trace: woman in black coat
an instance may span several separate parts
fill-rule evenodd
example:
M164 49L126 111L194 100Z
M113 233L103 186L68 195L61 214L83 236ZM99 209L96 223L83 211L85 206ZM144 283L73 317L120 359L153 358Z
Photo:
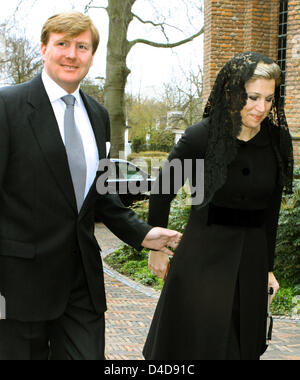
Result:
M205 110L203 121L187 129L185 134L170 154L168 161L180 160L183 168L188 159L193 165L191 184L195 184L201 173L197 171L197 160L204 159L204 198L201 204L194 203L181 243L175 253L152 323L143 353L147 360L201 360L205 359L220 360L258 360L266 348L266 326L268 287L273 287L277 291L279 286L273 273L274 255L279 212L283 192L292 193L293 163L293 150L280 95L281 70L277 64L261 54L249 52L240 54L227 63L218 75ZM178 191L178 172L168 172L167 165L161 172L150 200L149 221L151 225L167 227L170 205ZM151 269L160 277L164 276L170 258L163 253L151 252L149 263ZM171 193L165 194L162 183L167 180L171 186ZM199 185L192 197L198 200ZM180 173L186 181L186 173Z

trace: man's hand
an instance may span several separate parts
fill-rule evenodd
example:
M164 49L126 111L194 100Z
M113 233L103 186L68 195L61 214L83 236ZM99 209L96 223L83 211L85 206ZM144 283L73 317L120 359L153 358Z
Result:
M173 252L169 249L167 247L171 248L176 249L182 238L182 234L178 232L159 227L155 227L147 234L142 244L143 247L162 252L166 253L167 255L174 256Z

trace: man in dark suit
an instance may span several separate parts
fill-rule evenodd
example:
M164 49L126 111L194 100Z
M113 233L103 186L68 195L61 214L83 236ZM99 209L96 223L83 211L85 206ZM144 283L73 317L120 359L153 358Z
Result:
M94 236L94 225L98 161L108 156L106 149L110 140L109 118L106 110L94 100L79 90L79 84L89 71L99 43L99 34L88 16L75 12L55 15L47 21L43 28L41 49L44 66L43 73L28 83L0 90L0 293L4 297L6 306L6 319L0 320L0 360L11 359L32 360L41 359L104 359L104 315L106 305L102 265L97 242ZM142 246L156 250L170 252L167 247L175 247L182 236L175 232L160 228L153 228L137 219L133 212L124 207L117 195L99 195L98 209L104 224L122 240L138 249Z

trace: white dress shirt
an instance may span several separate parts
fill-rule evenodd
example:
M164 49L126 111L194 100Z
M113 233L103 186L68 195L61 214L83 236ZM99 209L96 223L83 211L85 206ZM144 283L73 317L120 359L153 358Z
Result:
M74 112L75 122L81 136L84 148L85 156L87 167L87 176L85 194L86 197L94 181L99 165L99 155L93 130L86 110L78 88L72 95L76 98ZM43 70L42 75L42 80L51 103L59 128L63 142L65 143L64 130L64 118L66 107L66 105L61 98L66 95L70 95L62 88Z

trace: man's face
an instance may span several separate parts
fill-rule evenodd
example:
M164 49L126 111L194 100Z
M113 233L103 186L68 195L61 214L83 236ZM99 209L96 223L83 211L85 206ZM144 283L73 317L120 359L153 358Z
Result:
M87 30L76 37L71 38L67 38L64 33L51 33L47 45L41 44L41 52L44 63L44 67L48 75L61 87L69 93L73 93L78 87L80 83L87 74L93 63L92 36L91 31Z

